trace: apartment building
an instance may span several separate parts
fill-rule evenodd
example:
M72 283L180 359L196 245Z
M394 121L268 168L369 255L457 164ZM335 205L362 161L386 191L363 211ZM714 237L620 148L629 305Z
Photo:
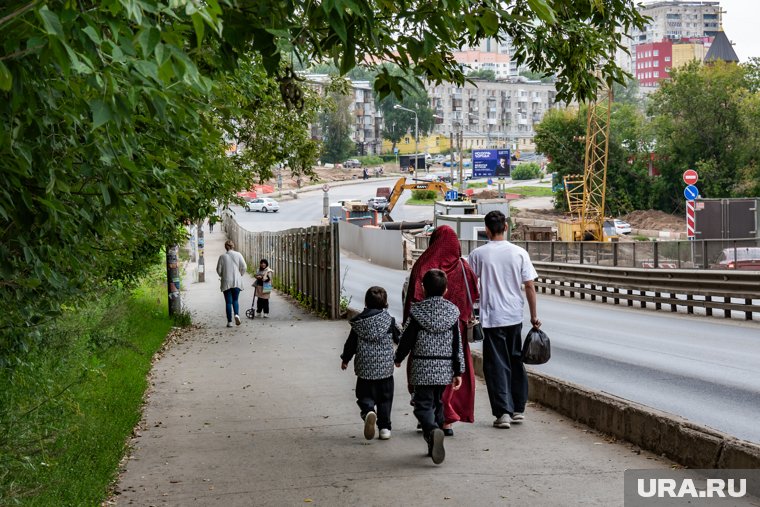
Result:
M695 44L693 48L676 48L679 55L690 51L696 55L709 49L709 42L721 29L721 12L720 2L713 1L664 0L641 5L640 14L652 18L642 30L636 29L626 35L623 40L630 52L630 56L621 51L616 56L616 61L622 68L637 77L641 73L650 77L643 78L642 86L651 86L645 83L659 82L654 77L655 72L659 73L661 80L665 66L672 69L673 65L661 65L659 70L652 67L641 67L638 63L640 52L637 47L641 45L652 45L666 41L688 41L682 43ZM653 51L662 49L649 46L642 53L650 52L649 60L644 61L650 65L654 64ZM697 48L701 41L702 48ZM705 37L710 40L705 42Z
M448 136L452 133L463 132L464 149L509 147L514 150L535 150L533 139L535 134L534 125L539 124L547 110L566 106L556 102L556 90L554 85L528 80L522 76L505 80L493 81L476 80L474 85L469 83L462 87L451 84L434 85L429 83L426 87L431 100L431 107L439 119L434 131L435 135Z

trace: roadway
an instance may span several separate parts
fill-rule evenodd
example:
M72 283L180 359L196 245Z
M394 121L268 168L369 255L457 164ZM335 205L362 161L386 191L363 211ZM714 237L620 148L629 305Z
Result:
M550 375L684 417L743 439L760 443L760 427L757 423L760 408L760 326L756 323L668 313L589 302L541 294L539 298L539 311L544 329L552 340L553 356L551 362L535 368ZM379 283L389 292L389 311L401 320L401 288L408 273L374 265L344 253L341 257L341 280L347 269L343 290L351 299L351 307L361 309L366 288ZM301 193L298 199L280 202L281 210L277 214L247 213L240 208L236 208L238 222L248 230L269 231L320 224L322 217L322 191ZM370 180L354 185L332 188L329 193L330 201L348 198L366 199L374 196L377 186L391 186L395 180ZM397 220L414 221L431 218L431 207L405 206L408 190L392 213Z

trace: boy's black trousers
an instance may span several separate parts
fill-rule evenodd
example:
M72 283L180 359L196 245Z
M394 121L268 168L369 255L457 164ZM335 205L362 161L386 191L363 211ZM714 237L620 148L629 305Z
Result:
M414 414L422 426L424 436L426 440L433 429L442 428L444 423L444 412L442 398L446 385L416 385L414 388Z
M356 390L357 404L360 408L362 419L369 411L375 411L377 415L377 425L379 429L386 429L391 430L391 414L394 390L394 381L393 376L384 379L372 380L357 377Z

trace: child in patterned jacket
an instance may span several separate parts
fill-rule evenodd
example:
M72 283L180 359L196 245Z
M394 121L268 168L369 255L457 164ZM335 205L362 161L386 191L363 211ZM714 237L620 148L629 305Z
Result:
M387 294L384 288L374 285L368 289L365 295L365 310L350 321L351 330L341 355L341 369L345 370L349 362L355 354L354 368L357 379L355 392L361 416L364 421L364 437L369 440L374 439L376 422L379 429L379 439L386 440L391 437L391 413L394 390L394 343L398 345L400 332L394 318L387 312Z
M412 359L410 382L414 387L414 413L422 427L424 437L428 445L428 454L435 464L440 464L445 459L443 423L444 415L442 396L445 388L450 383L455 391L461 386L465 363L459 329L459 311L456 305L443 298L447 288L447 278L445 272L438 269L431 269L424 274L422 281L425 299L412 305L410 316L406 322L394 360L397 368L410 352Z

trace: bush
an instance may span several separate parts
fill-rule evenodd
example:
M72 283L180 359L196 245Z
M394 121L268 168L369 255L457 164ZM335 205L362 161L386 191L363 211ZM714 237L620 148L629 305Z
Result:
M435 200L437 197L437 192L430 190L414 190L412 193L412 199L421 201L424 200Z
M356 158L362 163L362 166L367 166L382 165L384 162L383 157L379 156L371 155L366 156L360 156Z
M542 172L540 167L538 164L531 162L532 163L521 164L514 166L511 170L511 178L514 180L521 180L536 179L542 176Z

